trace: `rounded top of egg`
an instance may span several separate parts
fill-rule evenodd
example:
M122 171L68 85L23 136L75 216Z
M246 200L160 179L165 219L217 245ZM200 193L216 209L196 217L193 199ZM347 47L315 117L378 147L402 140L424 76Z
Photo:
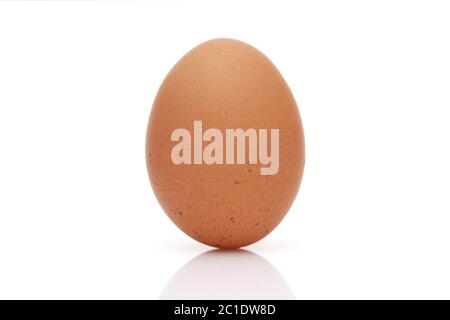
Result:
M159 202L169 217L180 229L193 238L203 243L220 248L236 248L251 244L263 238L275 228L284 217L296 196L301 181L304 164L304 139L303 130L295 99L280 73L266 56L248 44L233 39L215 39L199 45L186 54L172 69L163 82L154 101L147 132L146 149L147 166L152 186Z

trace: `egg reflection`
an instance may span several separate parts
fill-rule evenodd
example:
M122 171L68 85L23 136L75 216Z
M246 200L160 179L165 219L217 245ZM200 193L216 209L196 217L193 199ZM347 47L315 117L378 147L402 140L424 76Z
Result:
M268 261L255 253L245 250L224 251L220 250L212 250L197 256L185 264L171 279L162 292L160 299L165 300L191 299L195 300L199 299L235 299L239 300L250 299L262 300L267 299L295 299L293 292L279 271Z

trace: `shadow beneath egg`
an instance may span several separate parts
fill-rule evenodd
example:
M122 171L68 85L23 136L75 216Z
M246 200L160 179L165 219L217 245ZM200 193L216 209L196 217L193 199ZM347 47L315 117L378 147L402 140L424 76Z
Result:
M241 300L250 299L261 300L265 299L272 300L288 300L295 299L293 292L283 277L273 265L262 257L250 251L241 249L239 250L212 250L201 254L195 257L180 268L167 284L160 296L160 300L203 300L207 299L214 300Z

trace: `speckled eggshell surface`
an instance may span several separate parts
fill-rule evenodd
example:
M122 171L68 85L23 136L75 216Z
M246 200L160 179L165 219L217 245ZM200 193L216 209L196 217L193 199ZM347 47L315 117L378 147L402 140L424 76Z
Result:
M154 102L147 131L146 150L147 167L153 189L160 204L172 221L189 236L205 244L221 248L237 248L251 244L263 238L277 226L287 213L297 194L302 176L304 164L304 135L299 113L293 95L279 72L267 57L250 45L232 39L216 39L204 43L191 50L173 67L162 84ZM266 148L271 153L271 129L279 129L278 171L263 175L260 168L269 167L258 158L257 163L250 161L250 138L246 139L245 163L226 163L226 129L256 130L266 129L268 142ZM223 162L205 163L205 159L195 158L195 149L200 144L194 142L194 121L201 121L203 134L212 127L223 133ZM174 130L184 128L191 133L190 151L180 152L178 156L192 159L191 163L174 163L172 156L174 147L183 139L173 140ZM212 140L204 139L200 146L203 151ZM258 156L262 139L258 136ZM235 158L238 152L236 143Z

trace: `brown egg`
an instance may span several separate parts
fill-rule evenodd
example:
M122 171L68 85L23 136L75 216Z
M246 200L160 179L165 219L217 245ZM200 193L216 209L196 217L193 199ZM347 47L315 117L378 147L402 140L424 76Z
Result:
M297 194L302 176L304 164L304 138L302 125L294 97L280 73L267 57L250 45L232 39L216 39L201 44L186 54L173 68L162 83L153 105L148 126L146 145L147 167L153 189L160 204L172 221L189 236L205 244L221 248L236 248L248 245L262 239L276 227L287 213Z

